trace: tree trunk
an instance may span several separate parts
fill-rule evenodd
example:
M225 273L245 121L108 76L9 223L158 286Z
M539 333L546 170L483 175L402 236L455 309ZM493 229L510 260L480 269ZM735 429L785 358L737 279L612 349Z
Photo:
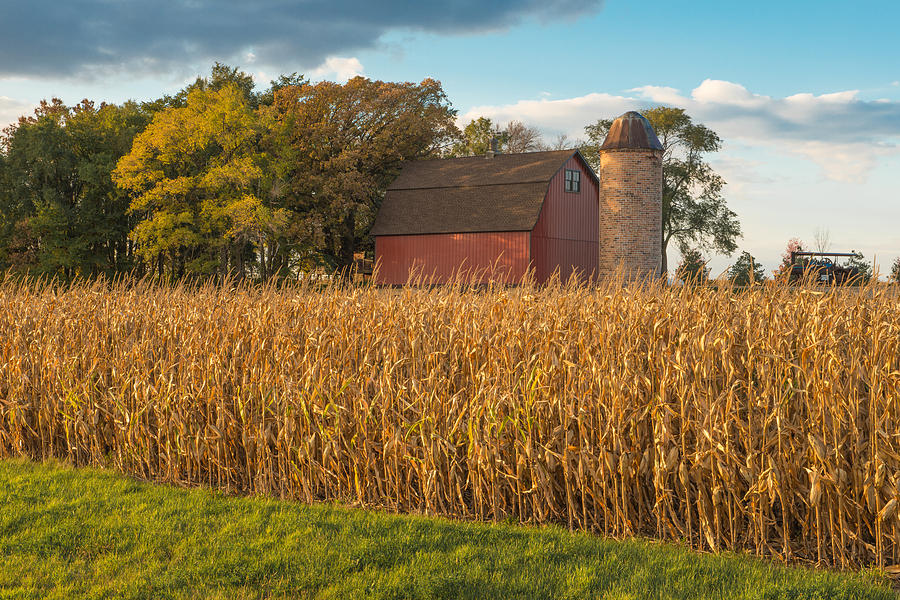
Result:
M173 281L183 280L186 269L186 257L182 254L179 253L178 255L173 255L173 265L177 264L177 271L173 277Z
M272 249L270 258L269 271L273 277L282 276L286 265L286 258L284 253L276 243L276 246Z
M663 233L661 241L661 275L665 276L667 273L667 248L668 240L666 240L665 233Z
M341 271L343 277L348 278L352 275L350 272L353 265L353 261L355 248L355 211L350 211L344 219L342 230L340 251L338 258L339 263L338 266Z
M237 278L241 280L245 278L244 250L243 245L238 241L234 246L234 251L236 255L237 269Z
M228 273L228 249L227 245L223 245L220 250L219 255L218 276L220 283L224 283L227 277Z
M254 255L259 266L258 273L260 281L267 281L269 277L268 272L268 263L267 259L268 245L264 237L259 235L256 240Z

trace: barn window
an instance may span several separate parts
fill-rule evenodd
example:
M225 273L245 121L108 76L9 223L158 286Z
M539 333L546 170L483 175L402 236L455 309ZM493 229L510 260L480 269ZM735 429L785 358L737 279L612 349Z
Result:
M567 169L565 172L565 192L580 192L580 171Z

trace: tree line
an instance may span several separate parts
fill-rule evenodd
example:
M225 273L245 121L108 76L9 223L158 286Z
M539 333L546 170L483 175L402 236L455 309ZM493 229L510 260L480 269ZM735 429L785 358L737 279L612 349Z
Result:
M216 63L207 77L200 77L177 93L146 102L96 103L87 100L70 107L56 99L42 102L31 116L23 117L0 135L0 269L70 278L125 273L148 274L169 280L191 277L293 277L313 270L340 271L352 266L356 253L372 254L374 244L368 233L386 189L406 160L483 154L494 138L507 153L578 147L595 169L599 166L599 149L613 120L605 117L585 127L585 141L572 141L562 135L548 145L536 129L516 120L501 126L482 116L458 128L457 115L439 81L427 79L419 83L374 81L360 76L343 83L311 82L300 74L283 75L258 91L251 76L237 68ZM674 242L683 255L705 251L733 253L741 236L740 223L723 196L724 182L705 159L721 148L721 138L678 108L658 107L641 112L651 121L664 147L663 252Z
M334 270L349 266L357 249L366 249L368 229L384 191L404 161L441 155L459 139L455 114L439 82L427 79L418 84L375 81L358 77L342 85L331 82L311 83L299 75L282 76L257 93L251 76L237 69L216 63L209 77L199 78L178 93L144 103L96 104L86 100L72 108L57 100L42 103L34 113L5 130L0 143L0 267L65 277L134 272L175 279L187 276L235 276L265 279L320 267Z

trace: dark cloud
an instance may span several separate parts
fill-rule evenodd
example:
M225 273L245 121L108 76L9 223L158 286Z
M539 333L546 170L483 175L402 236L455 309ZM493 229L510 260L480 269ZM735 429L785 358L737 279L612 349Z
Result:
M252 50L259 63L280 65L290 63L306 66L316 66L327 56L371 47L385 31L398 28L441 33L470 33L507 27L529 17L544 20L570 19L599 10L604 0L462 0L403 2L396 0L164 0L1 0L0 5L0 76L18 75L47 76L71 75L93 70L124 69L141 72L163 71L190 62L232 59Z

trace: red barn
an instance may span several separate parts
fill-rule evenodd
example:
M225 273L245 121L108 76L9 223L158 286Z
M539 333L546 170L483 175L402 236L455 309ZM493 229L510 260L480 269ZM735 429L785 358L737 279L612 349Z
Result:
M404 284L412 273L443 283L460 271L467 277L477 272L480 279L518 283L530 268L538 282L545 282L557 269L563 282L574 272L592 278L597 275L599 256L599 179L578 150L508 154L416 161L407 164L388 190L371 232L374 237L378 284Z

